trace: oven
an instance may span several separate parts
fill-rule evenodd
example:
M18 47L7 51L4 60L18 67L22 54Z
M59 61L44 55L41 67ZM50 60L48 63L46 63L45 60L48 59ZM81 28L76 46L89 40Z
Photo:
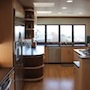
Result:
M4 80L0 86L0 90L11 90L9 89L11 85L13 80L8 76L4 79Z

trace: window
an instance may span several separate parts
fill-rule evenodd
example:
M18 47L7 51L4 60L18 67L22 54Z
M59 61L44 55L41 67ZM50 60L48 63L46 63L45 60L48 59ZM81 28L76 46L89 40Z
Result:
M84 25L72 25L68 24L70 25L37 25L37 30L35 30L35 35L34 33L35 39L38 43L55 43L62 42L60 43L64 42L68 44L76 43L75 44L85 43L85 37L86 37L85 33L86 31L85 30L86 26Z
M58 31L59 33L58 26L59 25L47 25L47 42L58 42L59 38Z
M37 25L37 31L36 29L34 33L36 34L34 34L35 38L34 39L38 42L45 42L45 25Z
M85 25L74 25L74 42L76 43L80 43L81 41L81 43L85 42Z
M72 42L72 25L60 25L60 41L63 42Z

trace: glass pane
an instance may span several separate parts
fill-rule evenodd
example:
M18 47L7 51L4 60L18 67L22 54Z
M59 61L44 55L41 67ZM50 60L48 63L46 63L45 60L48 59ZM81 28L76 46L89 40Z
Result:
M78 42L76 43L81 42L85 42L85 25L74 25L74 42Z
M58 25L47 25L47 42L58 42L58 34L59 30L58 29Z
M72 42L72 25L60 25L60 32L61 42Z
M34 32L34 36L36 41L39 42L45 42L45 25L37 25L37 28Z

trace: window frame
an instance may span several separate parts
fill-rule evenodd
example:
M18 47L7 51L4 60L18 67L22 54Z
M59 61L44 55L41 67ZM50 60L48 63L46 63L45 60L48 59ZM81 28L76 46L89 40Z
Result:
M61 39L60 34L61 33L60 29L60 25L72 25L72 44L71 42L72 45L79 44L86 44L86 24L36 24L39 25L45 25L45 42L36 42L39 44L60 44L61 43ZM58 38L59 38L57 43L51 42L53 43L48 43L47 40L47 25L58 25ZM75 43L74 40L74 25L85 25L85 42Z

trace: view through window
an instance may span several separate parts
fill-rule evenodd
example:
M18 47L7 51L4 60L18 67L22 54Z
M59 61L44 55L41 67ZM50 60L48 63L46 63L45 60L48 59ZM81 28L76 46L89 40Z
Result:
M58 35L58 25L47 25L47 42L58 42L58 38L59 40Z
M45 42L43 43L48 42L46 43L53 42L63 42L78 43L85 43L85 27L87 26L83 25L37 25L37 30L35 30L35 40L38 42Z

